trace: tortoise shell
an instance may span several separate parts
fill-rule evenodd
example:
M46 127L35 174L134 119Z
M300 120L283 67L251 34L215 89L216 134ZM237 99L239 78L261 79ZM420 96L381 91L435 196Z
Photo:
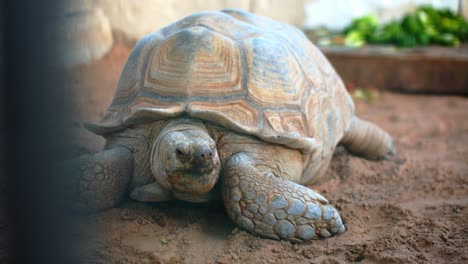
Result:
M128 127L176 117L183 115L208 121L229 129L257 137L265 141L284 145L301 150L305 154L319 150L323 158L330 154L348 127L354 110L353 103L341 80L325 57L306 37L300 30L290 25L242 11L229 9L218 12L202 12L191 15L141 39L131 53L120 78L116 93L101 122L86 126L93 132L104 135L119 131Z

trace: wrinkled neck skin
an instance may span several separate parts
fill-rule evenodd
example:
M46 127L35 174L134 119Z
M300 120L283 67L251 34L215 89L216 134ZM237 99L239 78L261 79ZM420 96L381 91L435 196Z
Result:
M174 197L184 200L195 201L188 198L193 196L204 195L211 191L218 179L221 167L215 143L203 122L197 120L180 118L169 121L159 134L153 144L151 152L151 168L153 176L163 188L173 193Z

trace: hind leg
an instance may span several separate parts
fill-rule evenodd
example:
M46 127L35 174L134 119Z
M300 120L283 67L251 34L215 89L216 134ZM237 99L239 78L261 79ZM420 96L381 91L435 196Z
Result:
M352 120L350 127L343 137L340 143L341 143L352 153L372 160L387 159L396 154L396 152L393 146L392 139L389 134L379 127L367 121L362 120L355 116Z
M115 206L121 199L126 190L133 168L133 161L132 152L128 149L124 147L115 147L117 148L108 149L93 155L85 155L75 160L66 162L65 167L66 187L64 188L67 206L71 206L73 210L77 210L83 212L90 212L97 211Z

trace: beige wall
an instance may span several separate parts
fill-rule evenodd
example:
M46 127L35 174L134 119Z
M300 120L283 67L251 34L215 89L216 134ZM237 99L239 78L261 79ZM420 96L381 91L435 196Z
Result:
M192 13L207 10L218 10L228 8L239 8L244 10L271 17L278 20L293 24L300 27L304 20L304 2L308 0L202 0L116 0L81 0L72 2L70 9L82 9L84 6L101 8L108 18L113 29L117 33L117 37L133 42L139 39L143 36Z
M305 19L305 14L304 7L306 2L310 2L312 0L306 1L308 0L253 0L249 2L251 2L249 11L257 14L267 16L283 22L289 23L294 25L298 27L302 27Z
M304 0L290 0L286 1L280 0L67 0L64 4L64 8L59 16L55 17L56 21L47 32L55 32L49 37L60 44L63 56L58 56L59 60L53 63L67 67L79 64L86 64L105 55L112 48L114 41L123 42L132 45L142 37L195 12L211 10L219 10L229 8L236 8L268 16L278 20L301 26L304 18Z
M466 20L467 18L468 20L468 0L461 0L462 6L462 14Z

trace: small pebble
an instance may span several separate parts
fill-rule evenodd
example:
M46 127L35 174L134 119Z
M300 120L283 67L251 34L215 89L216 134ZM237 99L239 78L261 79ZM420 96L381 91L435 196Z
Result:
M133 220L137 219L137 217L136 213L131 210L124 208L126 209L121 210L120 215L121 219L124 220Z
M229 256L225 255L218 257L215 262L217 264L228 264L230 263L230 259Z
M277 247L274 247L270 250L274 253L279 253L280 251L281 250Z
M165 214L156 214L158 215L153 215L152 217L159 226L164 227L167 225L167 218Z

